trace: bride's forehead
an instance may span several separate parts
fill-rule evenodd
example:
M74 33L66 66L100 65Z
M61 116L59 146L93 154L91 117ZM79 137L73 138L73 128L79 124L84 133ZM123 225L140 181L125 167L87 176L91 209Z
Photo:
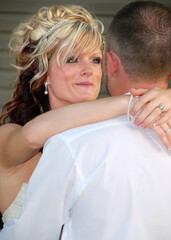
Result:
M86 45L84 48L85 43L82 41L75 45L76 46L72 49L69 44L68 46L66 46L60 53L59 49L56 49L54 53L52 54L54 59L55 57L57 60L59 56L59 62L65 62L68 57L77 57L83 55L90 55L95 54L102 55L102 50L100 46L98 44L96 45L91 44L91 42L86 44Z
M80 43L75 46L75 47L71 52L71 54L76 54L77 56L77 54L81 55L90 54L94 52L102 53L102 50L99 45L95 45L91 44L91 42L85 45L87 46L83 47L84 46L84 42L80 42Z

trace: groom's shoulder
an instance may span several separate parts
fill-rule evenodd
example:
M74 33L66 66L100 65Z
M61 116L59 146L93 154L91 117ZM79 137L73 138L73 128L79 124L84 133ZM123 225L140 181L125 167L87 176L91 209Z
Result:
M82 126L68 130L54 136L53 135L53 139L55 139L59 137L65 139L70 142L70 141L74 141L76 139L90 137L96 137L102 134L102 135L109 134L109 131L112 131L112 129L119 128L123 125L127 125L128 123L126 116L121 116L116 118L108 120Z

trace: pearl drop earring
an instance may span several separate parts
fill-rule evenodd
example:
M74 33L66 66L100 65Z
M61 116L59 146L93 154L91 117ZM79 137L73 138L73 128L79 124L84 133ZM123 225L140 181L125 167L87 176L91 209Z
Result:
M47 81L43 84L45 85L45 89L44 94L47 95L48 95L48 91L47 86L48 85Z

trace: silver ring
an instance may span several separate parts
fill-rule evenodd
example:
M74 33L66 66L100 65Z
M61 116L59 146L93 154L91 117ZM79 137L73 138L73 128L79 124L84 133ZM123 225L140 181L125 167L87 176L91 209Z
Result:
M162 114L165 110L166 112L166 107L162 105L158 105L157 107L161 110Z
M167 134L170 132L171 128L170 127L165 131L166 133Z

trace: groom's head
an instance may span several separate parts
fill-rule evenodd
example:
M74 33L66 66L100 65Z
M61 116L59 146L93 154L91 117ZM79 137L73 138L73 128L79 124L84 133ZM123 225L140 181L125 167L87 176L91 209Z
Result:
M140 87L149 88L153 86L167 87L168 81L171 74L171 10L165 6L163 4L151 1L139 1L130 3L126 6L115 15L107 33L105 51L106 59L105 63L106 69L107 86L111 95L117 95L122 94L127 91L132 87Z

